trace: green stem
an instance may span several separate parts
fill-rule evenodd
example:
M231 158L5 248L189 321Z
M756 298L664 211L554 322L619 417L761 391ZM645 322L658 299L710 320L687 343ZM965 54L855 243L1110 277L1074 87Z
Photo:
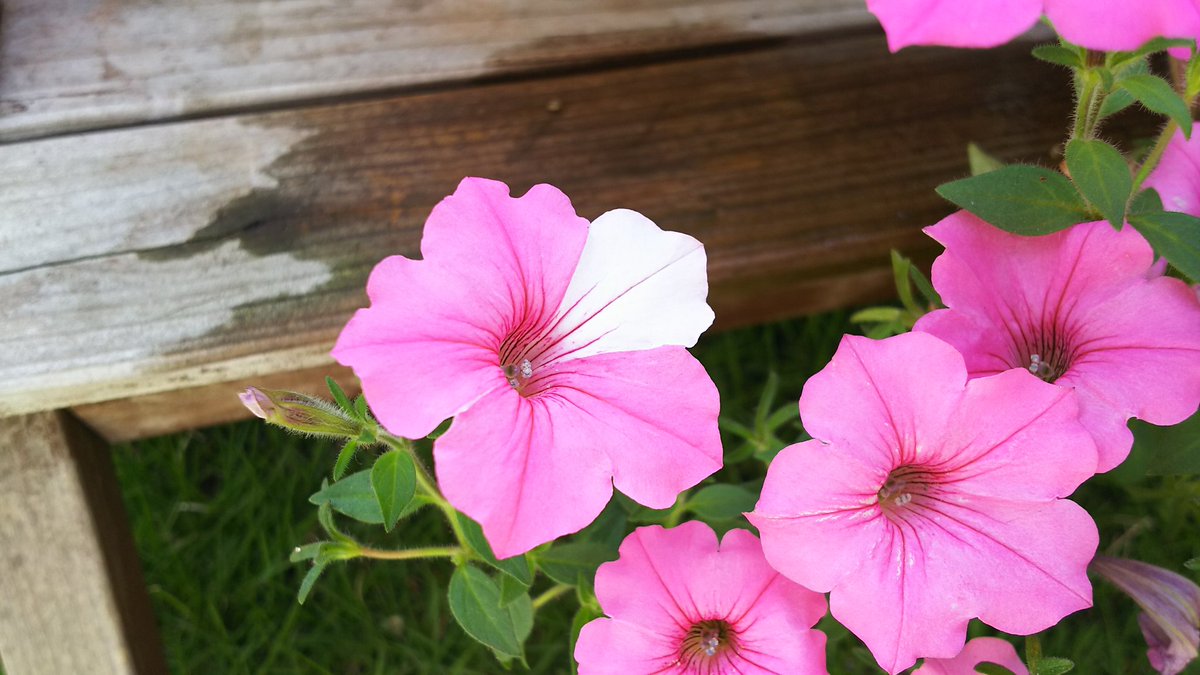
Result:
M1131 195L1137 195L1143 183L1157 166L1176 131L1178 126L1174 119L1170 119L1163 129L1150 152L1145 159L1138 171L1133 184Z
M545 591L532 600L532 606L535 611L553 600L573 589L573 587L565 584L558 584Z
M1039 637L1036 633L1026 637L1025 644L1026 658L1026 662L1030 675L1039 675L1039 668L1042 657L1042 651Z
M679 524L686 509L688 493L686 491L679 495L671 510L666 517L663 525L667 528L673 528Z
M1094 76L1090 71L1084 70L1079 76L1083 79L1082 88L1079 93L1076 108L1074 125L1069 141L1077 138L1086 139L1091 137L1094 120L1094 109L1096 105L1096 100L1100 88L1097 84L1098 77Z
M413 444L407 439L394 436L386 432L381 431L379 438L392 448L409 454L414 462L418 490L425 494L443 513L448 521L454 534L462 549L459 553L466 553L472 550L457 517L457 512L441 494L432 476L416 453Z
M364 547L359 547L359 557L387 560L404 560L455 557L461 553L462 549L458 547L437 547L417 548L402 550L383 550Z

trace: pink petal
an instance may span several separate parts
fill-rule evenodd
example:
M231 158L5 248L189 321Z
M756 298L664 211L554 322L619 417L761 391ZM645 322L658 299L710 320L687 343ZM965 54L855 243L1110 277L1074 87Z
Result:
M462 278L431 261L414 261L394 255L378 264L371 275L367 290L372 299L371 307L358 310L339 337L331 355L340 363L353 368L375 415L389 431L407 438L419 438L428 434L445 419L464 410L489 391L508 386L498 366L495 346L502 338L499 327L501 310L490 303L496 299L482 293L472 293Z
M799 405L803 425L810 434L835 446L872 453L871 465L889 470L896 465L897 453L921 453L916 440L938 437L966 382L966 370L959 352L945 342L922 333L910 333L881 341L855 336L845 336L829 364L805 383Z
M1165 210L1181 212L1200 217L1200 135L1194 135L1191 140L1185 139L1182 130L1177 130L1162 156L1158 165L1144 183L1145 188L1153 188L1160 194Z
M953 455L943 458L940 468L953 483L955 490L979 495L1026 500L1049 500L1067 496L1096 472L1097 454L1091 435L1077 423L1078 408L1071 389L1046 383L1024 370L1014 369L995 376L971 380L956 416L962 423L951 426L942 448L955 448Z
M757 506L747 517L760 531L765 555L772 566L797 583L819 592L828 592L844 578L855 571L887 535L887 525L877 506L877 492L886 477L887 469L866 466L855 455L839 451L814 440L787 447L771 462Z
M562 303L560 324L553 332L565 335L555 350L559 358L582 358L596 354L650 349L669 345L692 347L701 333L711 325L714 316L706 301L708 289L705 252L701 243L686 234L663 231L643 215L627 210L614 210L603 214L592 223L579 263Z
M1126 420L1133 416L1158 425L1176 424L1190 417L1200 404L1200 305L1193 290L1178 279L1161 277L1137 283L1094 309L1085 320L1091 328L1082 354L1057 384L1075 387L1080 401L1081 419L1096 437L1101 454L1099 471L1106 471L1120 464L1130 451L1131 437L1126 427Z
M914 332L924 332L934 335L956 347L960 352L968 371L973 378L997 374L1012 369L1012 350L1009 337L1001 331L997 331L990 323L979 321L967 313L946 309L939 309L926 314L918 320L913 328Z
M1193 0L1045 0L1045 12L1057 30L1067 41L1091 49L1106 51L1127 51L1135 49L1154 37L1191 38L1200 36L1200 10Z
M605 354L555 364L547 377L553 382L549 403L560 429L558 443L563 448L588 446L609 455L615 487L639 503L654 508L670 508L680 492L698 483L723 465L723 453L716 421L719 411L719 394L701 364L682 347L664 347L646 351Z
M678 653L677 638L665 636L627 622L603 618L599 618L584 625L576 642L574 657L579 665L579 675L630 675L634 673L671 673Z
M982 663L992 663L1006 667L1016 675L1028 675L1028 669L1018 656L1012 644L1004 639L989 637L979 637L969 641L958 656L948 659L926 659L921 667L914 671L912 675L979 675L975 667Z
M455 419L449 431L435 442L434 451L437 479L449 503L480 523L494 551L499 559L517 555L558 537L582 529L598 515L612 495L611 466L600 441L581 437L573 423L578 415L555 399L525 398L506 385L493 391Z
M868 9L877 16L886 31L889 47L894 52L909 45L936 45L956 47L994 47L1005 43L1031 28L1041 14L1041 0L867 0Z

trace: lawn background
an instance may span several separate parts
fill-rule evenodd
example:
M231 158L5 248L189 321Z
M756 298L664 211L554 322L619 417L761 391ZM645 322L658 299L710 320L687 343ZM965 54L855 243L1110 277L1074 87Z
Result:
M331 443L295 437L254 421L122 445L114 450L117 471L172 673L503 673L490 652L463 635L449 614L445 594L451 566L445 561L392 563L360 560L329 568L303 607L294 598L307 565L287 562L293 548L320 538L315 509L307 500L331 469L337 449ZM719 386L723 417L751 428L770 373L779 378L772 409L795 404L805 379L828 362L843 332L858 332L843 311L819 316L706 336L694 351ZM1196 578L1183 564L1199 555L1200 482L1190 477L1144 477L1134 462L1089 482L1074 496L1099 522L1102 551L1120 538L1118 554L1145 560ZM1070 617L1044 637L1045 653L1075 659L1080 675L1150 673L1134 604L1110 587L1098 582L1095 609ZM569 594L540 609L527 649L531 673L570 673L567 630L577 605ZM398 548L448 543L453 539L436 509L423 509L386 536L379 527L353 530L378 546ZM864 647L827 617L820 627L829 632L831 673L875 673ZM751 483L762 478L765 464L751 458L727 466L715 479ZM790 443L803 434L797 421L781 428L779 438ZM742 445L742 440L724 431L727 454ZM971 634L989 634L989 630L975 622ZM1194 663L1185 673L1200 673Z

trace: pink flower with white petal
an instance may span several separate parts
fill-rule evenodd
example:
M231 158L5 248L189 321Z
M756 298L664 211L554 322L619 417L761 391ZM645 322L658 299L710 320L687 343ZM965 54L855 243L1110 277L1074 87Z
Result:
M968 621L975 616L1005 633L1028 634L1048 628L1066 615L1091 605L1091 587L1085 571L1099 541L1095 525L1083 508L1063 498L1094 473L1096 454L1090 435L1077 422L1078 409L1071 391L1044 383L1022 369L969 381L962 357L951 346L927 334L910 333L879 341L846 335L830 363L806 383L799 403L803 426L816 439L785 448L770 465L759 502L748 518L759 528L767 561L785 576L817 592L829 591L831 614L865 643L881 666L892 674L905 669L921 657L951 658L963 649Z
M1153 188L1158 192L1165 210L1186 213L1200 218L1200 133L1189 140L1184 137L1182 130L1177 130L1170 141L1159 162L1144 184L1145 188Z
M1018 656L1012 644L1003 639L990 637L981 637L970 640L958 655L949 659L926 659L921 667L915 670L912 675L980 675L975 666L985 663L1000 665L1006 668L1015 675L1028 675L1028 669Z
M1156 425L1172 425L1187 419L1200 406L1200 306L1193 291L1180 280L1149 274L1154 263L1151 246L1130 226L1118 232L1104 222L1086 223L1043 237L1025 237L1006 233L962 211L924 230L947 249L933 264L933 283L949 309L934 311L917 322L915 329L946 339L963 354L972 377L986 376L1014 368L1026 369L1062 389L1076 391L1082 424L1094 435L1099 451L1099 472L1109 471L1126 459L1133 440L1126 421L1133 416Z
M824 597L787 580L767 564L757 537L745 530L731 529L718 545L716 534L706 525L692 520L668 531L658 526L638 528L623 541L618 560L601 565L595 580L596 595L608 618L597 619L583 626L574 651L581 675L777 675L825 674L825 634L811 629L826 612Z
M1066 41L1092 49L1106 51L1130 51L1158 36L1187 39L1200 37L1200 6L1192 0L867 0L868 9L877 16L884 28L892 52L911 45L931 45L986 48L1001 45L1030 29L1044 12ZM1186 50L1172 50L1180 58L1186 58Z
M456 419L434 447L437 478L450 503L480 523L498 558L510 557L588 525L605 506L615 486L638 502L655 509L669 507L679 493L721 467L717 391L701 365L686 350L713 321L707 295L706 258L702 245L688 235L663 231L642 215L626 210L609 211L591 223L577 216L567 197L550 185L537 185L521 198L512 198L503 183L469 177L435 208L426 222L419 261L396 256L383 260L372 272L367 289L372 306L358 311L338 338L333 357L354 369L374 413L389 431L408 438L424 437L448 416Z

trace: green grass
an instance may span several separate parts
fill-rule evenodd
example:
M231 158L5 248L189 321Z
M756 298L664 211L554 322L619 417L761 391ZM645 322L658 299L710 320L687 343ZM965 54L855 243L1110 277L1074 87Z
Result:
M288 563L290 550L321 537L314 507L306 501L332 467L337 449L328 443L293 437L254 421L117 447L114 459L173 673L501 673L491 653L464 635L449 615L445 595L451 565L442 560L396 563L357 560L328 569L303 607L294 598L307 565ZM720 387L724 417L752 428L769 373L778 375L778 391L770 410L795 404L805 379L827 362L847 326L845 312L708 336L695 351ZM1075 497L1099 522L1102 549L1125 534L1120 552L1191 575L1181 563L1200 554L1200 483L1194 478L1148 478L1124 469L1088 482ZM1099 582L1095 609L1070 617L1044 637L1045 653L1073 658L1080 674L1150 673L1132 602ZM567 630L577 602L569 594L542 608L527 648L532 673L569 673ZM386 536L380 528L351 528L357 536L382 547L411 547L452 542L452 536L435 509L423 509ZM878 672L858 642L827 617L821 627L830 633L830 668L833 673ZM716 479L754 484L764 473L764 464L751 458L725 467ZM790 443L803 433L796 422L787 422L777 434ZM726 433L727 453L742 445L740 440ZM973 634L990 630L975 624Z

